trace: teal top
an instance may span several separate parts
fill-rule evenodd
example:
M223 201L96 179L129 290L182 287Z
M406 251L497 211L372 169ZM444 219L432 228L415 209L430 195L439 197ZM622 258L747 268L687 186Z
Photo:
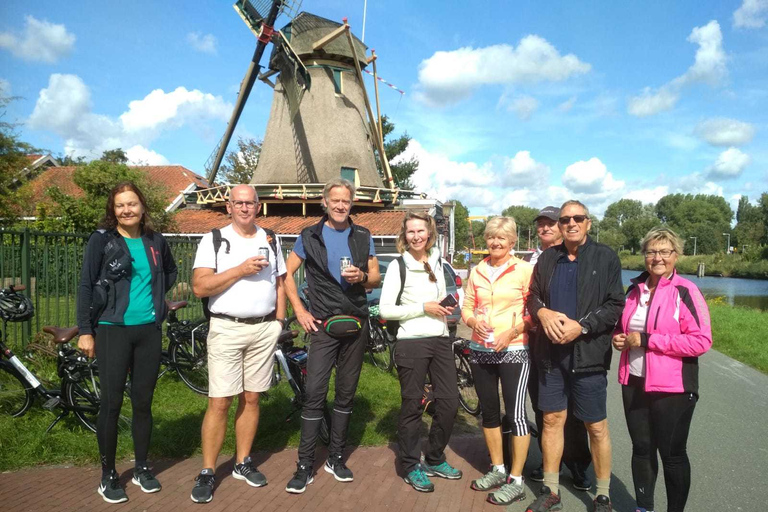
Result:
M151 270L142 238L124 238L133 261L132 262L129 302L121 325L143 325L155 322L155 310L152 295ZM100 324L115 325L111 322L100 322Z

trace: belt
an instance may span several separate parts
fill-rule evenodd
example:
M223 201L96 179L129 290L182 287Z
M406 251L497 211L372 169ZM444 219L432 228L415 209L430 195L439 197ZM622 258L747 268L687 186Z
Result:
M267 315L259 317L252 317L242 318L234 317L229 315L216 313L211 313L211 317L229 320L238 323L247 324L252 325L276 320L276 314L273 310L273 312Z

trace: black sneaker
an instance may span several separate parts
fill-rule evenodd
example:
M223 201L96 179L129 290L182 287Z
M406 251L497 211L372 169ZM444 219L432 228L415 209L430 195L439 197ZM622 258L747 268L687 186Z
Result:
M215 478L213 470L207 468L202 470L200 474L195 479L196 483L192 490L191 497L190 495L192 501L198 503L207 503L211 501L213 496L213 491L215 482Z
M351 470L347 468L347 467L343 461L341 454L330 454L324 466L325 471L334 475L336 480L342 482L353 482L353 474Z
M307 464L297 463L297 470L292 478L288 483L285 489L288 493L300 494L304 492L307 486L313 482L313 469L311 465Z
M559 493L557 494L552 493L550 488L543 485L539 491L539 495L535 501L526 509L526 512L540 512L559 511L563 509L563 507Z
M110 474L102 479L101 483L98 489L98 493L101 495L105 502L116 504L128 501L128 498L124 490L119 483L119 478L116 471L112 470Z
M539 482L543 482L544 478L543 466L539 466L539 467L533 470L529 475L529 480Z
M582 464L566 464L572 475L573 482L573 486L576 490L583 491L589 491L592 486L592 481L585 469L582 469Z
M254 487L261 487L267 485L267 479L253 464L250 457L246 457L242 464L236 464L231 475L236 479L245 481L250 485Z
M135 468L133 475L132 483L141 487L141 490L146 493L152 493L159 492L162 488L159 482L146 466Z
M611 512L613 511L611 502L608 496L602 495L598 495L593 502L593 512Z

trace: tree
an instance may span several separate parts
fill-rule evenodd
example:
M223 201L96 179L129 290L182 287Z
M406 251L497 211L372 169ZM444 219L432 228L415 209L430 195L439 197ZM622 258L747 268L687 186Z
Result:
M730 224L734 214L727 202L722 197L713 195L672 194L661 198L655 208L658 218L681 236L686 241L693 237L697 238L697 253L708 254L725 251L725 240L722 233L731 233ZM693 254L693 244L686 244L686 254Z
M30 196L29 187L24 185L27 178L23 173L28 163L25 155L36 153L36 149L27 143L21 141L15 130L18 125L4 121L7 106L14 98L0 96L0 154L0 226L12 225L23 211L24 205L28 204Z
M53 157L58 161L61 166L81 166L87 164L85 156L81 156L75 157L71 155L66 155L61 153Z
M613 244L617 243L633 253L640 249L640 242L647 232L660 223L652 204L644 205L638 200L622 199L613 203L607 207L603 220L600 225L603 244L609 241ZM622 236L615 236L618 232Z
M518 247L524 250L537 246L536 232L535 225L535 220L539 213L538 209L526 206L518 205L514 205L508 207L502 211L501 215L514 218L517 224L519 237L520 238Z
M760 244L765 235L765 231L766 227L764 223L760 206L751 205L747 196L742 196L739 201L736 217L737 219L737 224L734 230L735 238L733 245L742 248L746 245L747 246L755 247Z
M237 146L237 150L229 151L226 155L218 173L220 183L237 184L250 183L256 170L259 159L262 146L262 142L252 138L246 138L238 137Z
M116 149L106 150L102 154L100 160L103 161L118 164L128 164L128 158L125 152L120 148L114 148Z
M454 203L454 239L456 251L461 250L466 248L470 248L470 242L469 235L470 223L468 219L469 213L467 208L457 199L453 199L450 201Z
M394 164L392 162L406 150L411 137L405 132L397 138L386 140L394 131L395 127L393 123L389 121L388 116L382 116L382 134L384 141L384 149L387 160L390 164L390 168L396 186L401 189L409 190L413 188L413 184L410 180L411 176L415 173L418 168L419 163L416 157ZM382 179L386 182L386 178L378 157L376 161L377 168Z

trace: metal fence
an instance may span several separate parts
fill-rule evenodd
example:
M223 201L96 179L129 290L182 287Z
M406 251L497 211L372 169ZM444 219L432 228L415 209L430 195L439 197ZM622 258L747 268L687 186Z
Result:
M43 326L50 325L65 327L76 325L76 300L84 250L89 234L83 234L38 232L25 229L21 231L0 231L0 287L5 288L11 284L24 284L27 288L24 293L33 300L36 316L27 322L8 324L8 341L15 346L24 346L41 334ZM178 268L177 282L167 296L169 300L186 300L190 304L179 312L179 318L199 318L202 314L201 302L193 295L191 285L194 259L200 237L171 235L166 237ZM283 245L282 249L286 258L290 248ZM303 281L303 273L297 273L297 281Z

